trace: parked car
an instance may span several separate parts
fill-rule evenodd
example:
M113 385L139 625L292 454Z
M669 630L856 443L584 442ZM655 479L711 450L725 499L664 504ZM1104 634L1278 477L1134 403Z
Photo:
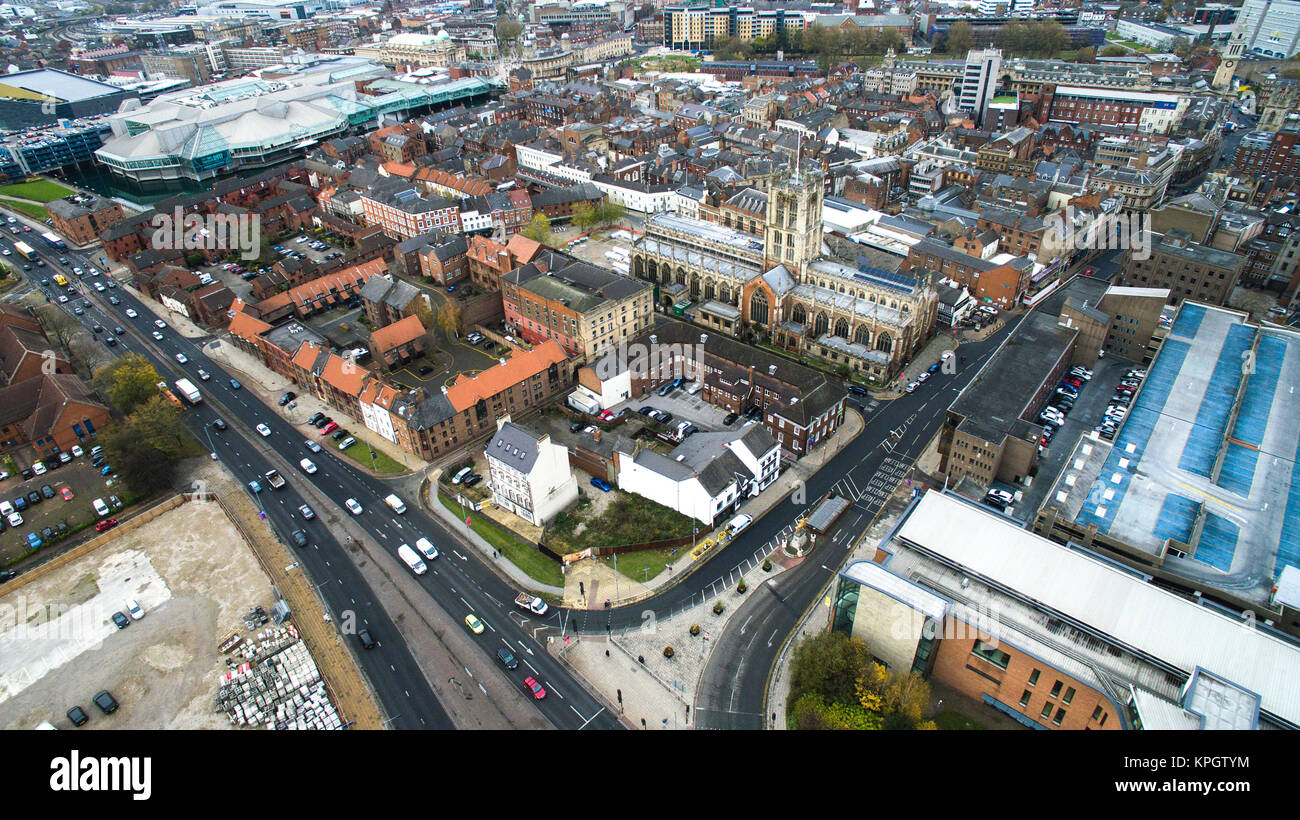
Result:
M590 481L591 485L604 492L608 492L612 490L612 485L605 479L597 477L592 477Z
M130 620L122 612L116 611L112 613L111 618L119 630L125 628L130 625Z
M73 724L78 727L84 725L89 719L85 711L79 706L74 706L67 710L66 715Z
M129 599L126 603L126 608L127 612L133 620L141 620L145 615L144 611L135 599Z
M723 418L722 422L725 426L730 425L736 421L740 415L734 412L730 412Z
M106 690L102 690L94 696L93 701L100 709L105 714L110 714L119 708L119 704L111 694Z

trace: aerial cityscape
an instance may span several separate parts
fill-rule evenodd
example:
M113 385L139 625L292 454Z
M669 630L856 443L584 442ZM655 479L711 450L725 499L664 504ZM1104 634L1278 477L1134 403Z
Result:
M623 0L120 0L48 0L0 9L0 640L0 728L226 730L1250 730L1300 728L1300 142L1300 1L857 0L664 3Z

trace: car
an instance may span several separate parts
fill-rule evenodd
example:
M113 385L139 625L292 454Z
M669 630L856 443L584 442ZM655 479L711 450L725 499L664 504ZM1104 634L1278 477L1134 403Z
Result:
M642 415L647 416L651 416L655 412L655 408L647 405L640 408L637 412Z
M254 494L259 494L262 489L261 484L256 480L252 480L247 483L248 490Z
M66 486L60 489L60 496L65 502L73 500L75 496L71 488Z
M208 374L206 370L202 369L198 369L197 374L200 380L206 381L210 379L210 374Z
M908 384L905 389L907 393L911 393L915 391L919 385L918 382L915 381Z
M612 487L608 481L602 478L594 477L590 479L591 485L604 492L608 492L612 490Z
M454 485L459 485L469 476L473 473L472 467L468 466L462 468L453 475L451 482Z
M85 711L79 706L74 706L67 710L66 715L73 724L78 727L84 725L89 719Z
M1277 305L1269 307L1267 312L1270 314L1283 316L1287 314L1287 308Z
M312 520L315 516L314 512L310 506L303 504L298 509L299 512L305 520Z
M1082 379L1076 378L1071 376L1062 380L1062 384L1068 385L1074 387L1076 391L1082 387L1083 383Z
M167 328L166 322L160 319L156 319L153 324L159 329L163 329Z
M320 428L321 435L326 435L331 433L339 428L338 424L331 420Z
M110 296L109 299L110 304L115 305L120 305L120 299L115 296ZM109 286L111 287L115 287L110 281Z
M320 453L322 449L320 445L314 441L310 440L306 440L305 445L309 451L316 453Z
M339 427L330 434L331 440L338 441L348 436L348 431L344 428Z
M307 423L314 425L317 422L323 419L326 415L322 412L317 412L307 420Z
M432 372L433 368L428 365L422 365L418 370L418 374L422 376L426 375Z
M338 448L341 450L345 450L352 446L356 443L356 439L352 436L348 436L338 443Z
M604 410L599 413L598 418L603 421L612 421L615 417L614 413L610 410Z
M43 542L40 536L36 532L31 532L26 534L26 540L30 549L36 549L42 546Z
M62 304L66 304L69 300L67 295L61 294L58 298L58 302Z
M241 388L241 384L237 380L232 378L229 381L231 388L237 390Z
M357 632L358 639L364 649L369 650L378 645L367 629L362 629Z
M264 437L268 437L271 435L271 431L269 427L263 423L258 423L255 428L260 435Z
M54 532L52 528L48 526L43 527L40 534L42 539L46 541L52 540L54 536Z
M160 341L164 338L162 333L158 331L155 331L150 334L154 339Z
M84 309L79 306L74 309L74 314L78 316L84 315Z
M28 509L28 504L25 496L20 494L14 498L13 505L14 509L20 511Z
M672 422L674 418L672 413L664 411L655 411L658 413L657 418L662 424L668 424Z
M934 363L928 368L927 373L932 374L939 371L941 366L939 363Z
M119 510L123 507L123 503L116 495L111 495L108 502L111 509L115 510Z
M848 392L859 395L868 395L869 391L865 387L855 384L851 384L847 386Z
M18 572L13 570L2 570L0 573L0 583L2 583L17 577Z
M317 473L318 469L314 463L310 459L304 458L299 461L300 467L305 473L310 474Z
M291 534L291 539L296 547L302 547L306 546L308 542L307 534L305 530L301 529L294 529Z
M278 401L278 406L285 406L297 396L293 391L288 391L282 395Z
M1131 369L1126 373L1126 377L1131 378L1145 378L1146 374L1146 371L1142 369Z
M482 476L478 474L472 474L463 481L463 486L471 487L482 481Z
M486 351L493 351L496 345L496 342L488 338L483 344L483 349Z
M507 649L503 647L497 651L496 656L499 661L508 669L512 670L518 668L518 661L512 653Z
M355 516L362 514L363 510L362 506L353 498L347 498L344 503L349 512Z
M473 345L476 345L484 338L483 334L476 332L471 332L466 337L466 341Z
M998 488L990 488L986 494L986 497L991 498L998 498L1009 504L1014 500L1014 495L1009 491Z
M670 382L658 388L657 393L661 398L666 396L675 389L674 383Z
M97 532L104 532L116 526L118 522L114 519L102 519L96 523L95 528Z
M752 523L753 517L748 514L739 514L729 521L724 531L728 536L733 538Z
M92 506L97 515L101 518L106 517L110 511L108 507L101 498L95 498L92 502Z
M144 617L145 613L138 603L133 598L126 601L126 610L127 612L133 620L140 620Z
M581 431L584 425L580 422L574 422L569 425L569 431L572 433L577 433Z
M7 516L8 524L13 527L18 527L23 524L24 520L20 512L15 511Z
M546 690L531 676L525 678L523 684L526 691L530 692L535 699L540 700L546 696Z
M118 629L124 629L130 625L130 621L122 612L114 611L111 616Z
M1089 276L1093 274L1095 269L1091 268L1087 268L1085 271L1085 275Z
M40 491L45 499L50 499L54 498L55 494L54 488L47 484L42 486Z
M472 613L466 616L464 621L468 628L475 634L482 634L484 631L484 623Z
M106 345L111 346L116 346L118 342L116 337L110 336L106 336L105 341Z
M66 534L70 529L66 519L56 522L55 526L56 534L61 535Z
M220 418L215 418L211 424L214 429L218 431L223 431L227 429L228 425L224 420Z
M589 435L593 434L598 432L598 428L592 425L587 425L589 426L584 427L582 432Z
M93 701L100 709L105 714L110 714L119 708L119 704L111 694L106 690L102 690L94 696Z
M125 315L129 318L135 318L139 315L134 309L128 308L125 311Z
M42 461L38 460L33 462L31 469L34 475L42 475L46 473L48 468L46 466Z
M730 412L723 418L722 422L725 426L730 425L736 421L740 415L734 412Z
M174 357L179 364L185 365L188 361L187 356L183 353L177 353Z

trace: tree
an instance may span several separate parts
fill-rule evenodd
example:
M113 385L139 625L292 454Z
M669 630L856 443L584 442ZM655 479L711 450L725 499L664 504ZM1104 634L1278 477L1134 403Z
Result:
M543 244L550 244L552 240L552 235L549 218L543 213L536 213L531 221L521 232L526 237Z
M1078 50L1075 61L1078 63L1095 63L1097 54L1095 47L1087 46Z
M157 384L161 379L151 363L142 354L125 354L111 365L100 369L95 373L92 381L95 388L109 399L110 404L123 416L127 416L138 407L159 394Z
M1101 52L1101 56L1110 57L1117 57L1124 56L1128 53L1128 49L1122 46L1116 45L1110 45L1103 48Z
M48 338L55 342L60 346L66 348L74 337L82 330L82 326L66 313L54 306L48 305L43 309L37 311L38 319Z
M571 223L576 227L580 229L586 229L596 224L596 213L595 209L589 202L583 201L574 206L571 217Z
M517 39L522 32L522 26L520 22L504 15L497 17L496 28L496 37L500 42L505 43L511 42Z
M944 49L947 53L964 55L971 48L973 33L973 28L966 21L959 21L948 28L944 41Z
M175 481L175 457L149 443L139 426L127 422L110 428L100 436L107 460L113 464L122 481L134 492L147 495L170 488Z
M442 304L438 312L436 320L438 325L449 337L453 334L459 332L461 325L461 309L457 303L449 299Z
M173 458L179 457L185 451L185 442L190 433L181 421L181 409L155 389L154 395L135 409L125 422L137 429L141 440L151 447Z
M857 683L873 663L867 645L840 632L822 632L804 641L795 651L792 662L791 697L797 699L805 693L815 693L824 697L828 702L857 703Z
M613 202L605 197L595 209L594 214L597 224L606 225L616 222L623 217L626 212L625 207L618 203Z

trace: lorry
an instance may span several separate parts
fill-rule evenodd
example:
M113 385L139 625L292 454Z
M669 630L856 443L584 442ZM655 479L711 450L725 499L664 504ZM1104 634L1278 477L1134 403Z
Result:
M182 378L174 382L176 393L184 398L192 404L199 404L202 400L201 394L193 384L187 379Z
M37 258L33 248L21 241L15 241L13 244L14 251L24 258L34 262Z
M282 489L286 484L286 480L274 469L270 469L264 474L267 481L270 486L275 489Z
M571 408L590 415L595 415L599 413L601 408L599 402L586 395L576 392L574 392L567 397L566 402Z
M515 600L516 605L537 615L542 616L546 614L549 608L545 601L539 597L533 596L527 593L520 593Z
M398 549L398 554L402 561L411 569L414 574L419 575L424 574L427 570L427 566L410 546L406 544L401 544Z

